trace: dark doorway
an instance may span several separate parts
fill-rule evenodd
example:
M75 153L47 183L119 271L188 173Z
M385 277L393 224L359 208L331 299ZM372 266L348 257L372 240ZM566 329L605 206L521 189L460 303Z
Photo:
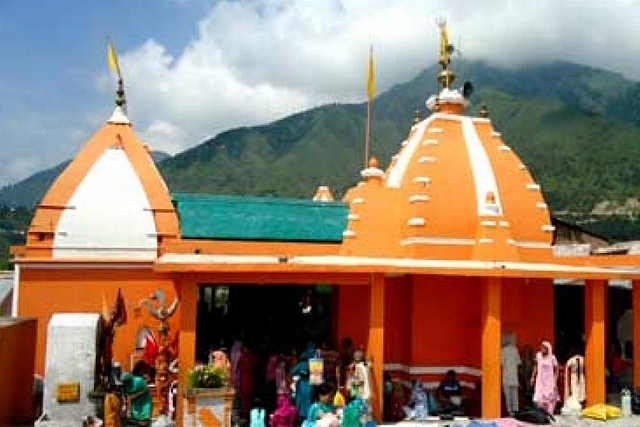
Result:
M239 339L257 350L271 350L276 349L287 352L303 349L310 340L317 345L323 342L331 342L332 334L332 307L336 287L323 285L290 285L260 284L204 285L199 286L199 292L196 337L196 356L199 361L206 362L210 350L223 347L230 348L234 339Z
M555 317L556 353L561 361L571 356L570 352L578 351L584 354L585 324L585 312L584 285L555 285ZM619 322L627 310L631 310L631 291L623 287L609 286L607 290L608 294L607 299L608 303L607 310L607 352L611 343L617 343L621 341L619 350L622 356L631 357L627 348L631 345L626 343L624 338L617 336L620 329Z
M556 355L561 362L574 354L569 354L576 351L584 353L584 336L585 332L584 323L585 310L584 291L584 286L580 285L556 285L554 289L555 299L555 336L556 346L555 351Z

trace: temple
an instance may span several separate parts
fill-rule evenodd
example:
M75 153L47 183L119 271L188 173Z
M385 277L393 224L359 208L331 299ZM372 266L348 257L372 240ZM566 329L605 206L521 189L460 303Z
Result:
M216 339L225 339L225 330L270 332L263 321L270 316L280 326L291 323L301 297L322 299L328 319L322 338L335 342L347 335L364 348L371 361L374 412L380 420L384 373L406 380L419 378L429 384L436 382L450 369L455 369L465 386L480 389L481 415L499 418L501 410L500 344L504 334L517 335L518 345L538 346L542 340L557 341L555 282L568 279L579 283L584 294L583 318L576 320L584 332L587 402L605 402L605 350L609 342L607 312L609 280L626 280L632 283L633 318L640 316L640 258L633 255L555 255L553 246L555 230L539 184L493 126L486 107L474 115L467 111L467 94L456 87L445 22L441 24L439 91L425 102L431 115L413 124L389 164L384 167L373 157L361 174L362 178L337 202L329 188L309 189L309 200L170 193L151 158L149 149L138 137L122 103L55 181L36 209L24 247L15 249L14 315L38 318L36 373L44 374L47 322L57 312L101 312L121 289L129 319L115 332L114 357L128 367L139 352L146 333L154 333L158 321L143 307L150 301L160 309L177 299L180 307L168 321L171 334L179 333L179 387L186 387L186 373ZM633 325L633 356L640 361L640 320ZM640 370L634 370L634 384L640 387ZM262 317L238 316L240 312L260 313ZM159 290L164 298L149 298ZM178 419L183 409L179 398Z

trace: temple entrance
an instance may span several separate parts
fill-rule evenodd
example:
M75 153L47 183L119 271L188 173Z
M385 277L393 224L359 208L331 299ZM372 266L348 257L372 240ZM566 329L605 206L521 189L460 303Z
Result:
M581 282L574 285L557 285L554 290L555 296L555 316L556 354L560 360L565 360L575 351L584 352L585 326L584 321L585 311L584 286ZM633 332L631 290L623 286L610 286L608 287L607 304L607 356L609 356L610 346L615 345L621 357L627 359L632 359L632 336Z
M223 347L229 349L235 340L240 340L262 353L276 350L288 353L302 350L310 341L318 345L324 342L332 342L334 335L334 324L333 319L337 287L326 285L233 284L229 285L215 284L202 284L199 288L198 308L196 330L196 357L198 361L207 362L209 351Z
M564 284L554 286L555 304L555 353L561 363L562 363L577 352L584 354L585 314L584 287L582 284Z

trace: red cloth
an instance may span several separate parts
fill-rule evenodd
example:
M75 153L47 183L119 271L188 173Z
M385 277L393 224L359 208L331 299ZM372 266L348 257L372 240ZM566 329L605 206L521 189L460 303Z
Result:
M159 351L159 347L155 340L150 334L145 337L145 342L142 356L142 360L150 366L152 367L155 366L155 361L158 355Z
M245 347L242 351L238 365L239 375L239 392L241 400L240 411L240 416L246 419L248 416L251 408L253 396L255 389L255 371L257 363L256 357L250 350Z

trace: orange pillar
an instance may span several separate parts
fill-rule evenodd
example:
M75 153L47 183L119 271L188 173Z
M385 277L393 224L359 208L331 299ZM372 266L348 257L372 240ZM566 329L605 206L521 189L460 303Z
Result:
M640 319L640 281L634 280L632 283L632 299L633 327L633 380L634 388L640 387L640 321L636 321L636 319Z
M501 330L501 294L502 278L491 277L483 279L482 288L482 337L481 350L482 392L481 396L482 412L482 418L499 418L501 414Z
M606 341L605 332L605 323L607 282L604 280L587 280L585 284L585 337L586 341L585 362L586 399L588 405L606 402L605 365L605 345Z
M196 323L198 284L193 280L189 280L186 278L180 278L177 286L177 290L181 305L180 322L179 349L179 382L177 400L177 407L176 426L183 426L183 417L185 409L185 399L183 398L188 382L188 371L195 365Z
M373 416L378 423L382 423L383 393L384 387L383 380L384 358L384 321L385 279L383 274L373 274L371 277L370 316L367 353L371 359L371 367L372 371L371 380L371 388L372 396L371 401Z

